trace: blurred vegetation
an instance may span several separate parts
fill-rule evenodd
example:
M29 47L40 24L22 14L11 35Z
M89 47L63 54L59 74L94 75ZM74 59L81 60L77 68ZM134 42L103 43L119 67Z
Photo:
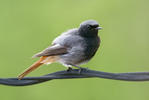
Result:
M88 67L91 69L112 72L124 72L149 71L149 63L148 59L149 55L149 32L148 28L149 24L149 5L148 7L149 1L147 0L0 0L0 69L0 77L15 77L22 71L38 59L31 59L32 55L42 50L51 44L52 40L63 32L71 28L78 27L81 22L88 19L94 19L98 21L104 29L99 32L102 42L101 46L94 58L88 63L81 66ZM100 79L94 79L78 79L60 80L56 80L37 85L25 87L12 87L4 86L0 85L0 96L2 100L39 100L43 99L60 100L68 100L66 99L75 100L134 100L149 100L149 82L128 82ZM45 65L32 73L28 76L38 76L46 74L52 72L67 69L60 64L56 63L47 66Z

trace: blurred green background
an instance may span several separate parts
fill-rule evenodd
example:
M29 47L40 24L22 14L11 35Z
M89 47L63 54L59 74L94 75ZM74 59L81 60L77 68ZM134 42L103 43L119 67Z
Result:
M38 59L31 59L32 55L42 50L51 44L52 40L63 32L71 28L78 27L81 22L88 19L92 19L96 20L100 23L103 28L104 29L99 32L102 42L101 46L94 58L88 63L81 66L88 67L91 69L110 72L128 72L145 71L149 71L149 25L149 0L0 0L0 77L15 77L26 68ZM149 82L128 82L93 78L95 79L79 79L59 80L55 80L44 83L37 85L30 86L24 87L12 87L0 85L0 98L3 100L68 100L66 99L75 100L149 100ZM47 66L45 65L27 76L38 76L61 70L67 69L61 65L57 63L55 63Z

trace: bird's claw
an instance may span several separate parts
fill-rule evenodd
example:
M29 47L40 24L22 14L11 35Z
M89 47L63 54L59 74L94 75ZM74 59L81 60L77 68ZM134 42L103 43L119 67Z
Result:
M69 67L68 68L66 71L69 72L73 70L71 69L73 68Z
M80 67L79 69L79 73L80 75L82 71L84 71L88 70L88 68L84 68Z

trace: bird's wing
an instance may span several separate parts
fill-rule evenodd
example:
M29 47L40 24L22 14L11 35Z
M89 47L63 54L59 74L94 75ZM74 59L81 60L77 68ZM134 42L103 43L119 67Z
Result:
M57 55L66 54L67 52L67 47L65 46L63 46L59 44L55 44L51 46L50 46L44 50L34 55L33 58L37 57L46 56L52 56Z

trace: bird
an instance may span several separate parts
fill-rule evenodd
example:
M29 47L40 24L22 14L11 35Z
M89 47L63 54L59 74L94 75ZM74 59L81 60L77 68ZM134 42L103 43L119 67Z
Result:
M83 21L78 28L69 29L68 31L64 32L59 36L54 39L51 45L42 51L34 55L33 58L35 58L39 57L39 60L37 61L28 68L18 76L19 81L20 80L26 76L28 74L40 66L44 64L50 64L56 62L58 62L68 68L68 71L72 69L72 67L76 67L80 69L83 67L78 66L85 63L86 63L92 59L99 47L101 41L99 36L98 35L98 31L103 28L101 27L100 26L97 21L93 20L85 20L87 21Z

